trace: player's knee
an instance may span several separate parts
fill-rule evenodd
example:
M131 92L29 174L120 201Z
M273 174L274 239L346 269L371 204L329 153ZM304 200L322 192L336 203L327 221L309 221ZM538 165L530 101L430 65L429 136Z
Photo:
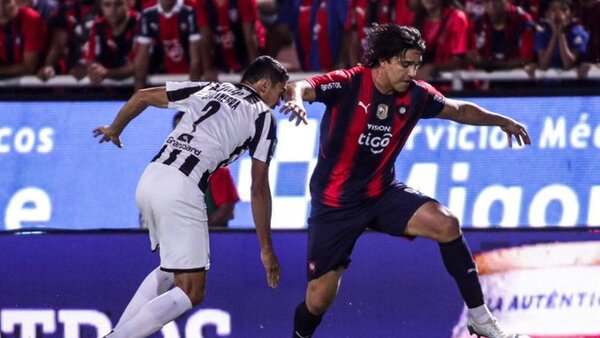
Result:
M440 220L440 225L436 234L436 240L439 242L448 242L458 238L461 234L460 224L457 218L453 215L446 215Z
M442 236L442 241L447 242L454 240L460 236L461 232L460 228L460 224L457 217L453 215L449 215L444 217Z
M197 283L193 281L185 280L187 281L176 281L175 285L184 291L184 292L189 298L193 306L197 306L197 305L201 304L205 296L205 289L203 283Z
M326 312L335 297L335 293L328 292L328 289L321 287L317 285L309 285L309 289L307 293L306 302L307 307L312 314L316 315L320 315Z

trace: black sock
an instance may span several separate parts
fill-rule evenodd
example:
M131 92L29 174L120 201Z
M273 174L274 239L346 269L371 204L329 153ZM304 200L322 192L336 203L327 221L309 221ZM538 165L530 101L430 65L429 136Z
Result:
M300 338L298 337L306 338L311 337L314 332L321 321L323 315L317 316L311 313L310 312L307 307L305 301L304 301L298 305L295 311L294 322L294 327L293 338Z
M476 266L467 243L462 236L448 243L439 243L441 253L444 264L447 270L455 280L462 296L468 308L473 308L484 304L483 295L476 268Z

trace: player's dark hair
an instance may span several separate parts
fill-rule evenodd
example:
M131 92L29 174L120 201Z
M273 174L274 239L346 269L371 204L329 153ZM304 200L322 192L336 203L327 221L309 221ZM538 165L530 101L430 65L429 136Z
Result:
M380 25L374 24L370 32L367 37L367 47L362 59L362 63L365 67L372 68L378 65L380 60L388 60L393 57L404 55L408 49L414 49L423 53L425 50L425 43L419 31L412 27L402 26L395 24L386 24Z
M286 82L289 78L287 71L278 61L269 56L260 56L250 64L242 76L241 81L243 83L253 84L262 79L267 78L273 83Z

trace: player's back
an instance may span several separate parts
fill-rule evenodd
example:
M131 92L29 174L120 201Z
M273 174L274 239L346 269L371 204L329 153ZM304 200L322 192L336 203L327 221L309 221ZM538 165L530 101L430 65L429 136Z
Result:
M272 111L251 88L239 84L208 82L171 82L166 84L170 108L175 108L185 112L177 127L171 132L154 161L177 167L188 176L200 182L205 179L218 168L231 163L248 149L260 159L265 148L273 148L267 142L275 143L275 120L272 115Z

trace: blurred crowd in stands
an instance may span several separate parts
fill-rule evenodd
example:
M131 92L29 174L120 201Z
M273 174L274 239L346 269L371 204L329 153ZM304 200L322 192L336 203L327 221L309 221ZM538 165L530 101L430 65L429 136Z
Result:
M418 78L434 80L439 72L466 69L494 70L523 69L532 75L536 69L576 69L580 78L585 78L591 68L600 66L600 0L252 0L0 0L0 80L32 74L45 81L57 75L71 75L79 79L87 76L94 85L106 79L121 79L133 77L135 90L144 87L149 74L189 74L190 80L218 80L219 73L239 73L259 54L268 54L276 57L291 71L318 72L354 66L360 61L366 35L373 24L395 23L417 27L423 34L427 48Z

